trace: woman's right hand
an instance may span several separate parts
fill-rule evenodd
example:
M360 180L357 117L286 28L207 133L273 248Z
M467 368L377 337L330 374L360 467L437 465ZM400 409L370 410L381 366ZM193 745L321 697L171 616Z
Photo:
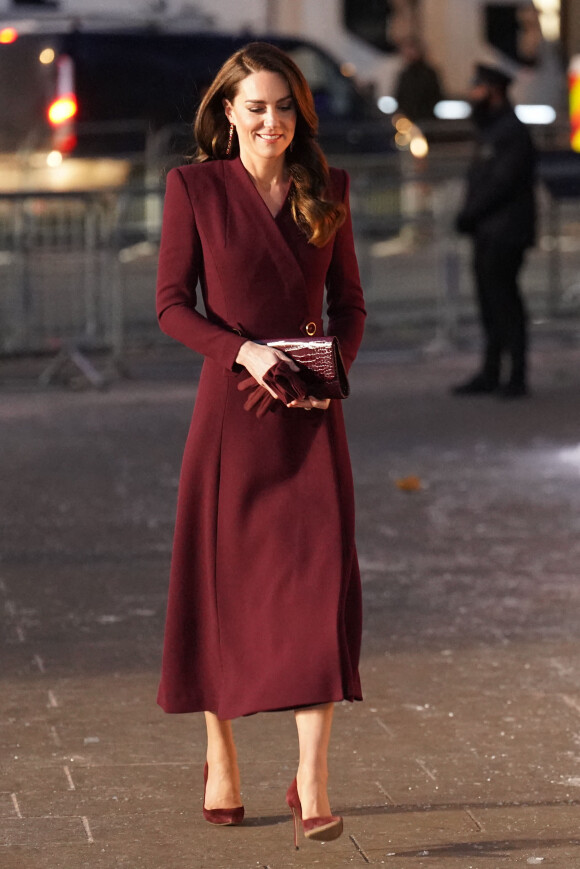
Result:
M248 340L241 347L236 358L236 363L244 367L257 383L268 391L275 398L279 397L264 383L263 378L267 371L280 360L285 362L294 372L300 369L293 360L282 352L274 348Z

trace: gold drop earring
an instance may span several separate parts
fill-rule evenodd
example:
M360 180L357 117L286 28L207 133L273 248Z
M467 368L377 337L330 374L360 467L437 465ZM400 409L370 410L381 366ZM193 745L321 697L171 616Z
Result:
M229 156L231 152L234 130L235 129L234 124L230 122L229 135L226 151L226 156Z

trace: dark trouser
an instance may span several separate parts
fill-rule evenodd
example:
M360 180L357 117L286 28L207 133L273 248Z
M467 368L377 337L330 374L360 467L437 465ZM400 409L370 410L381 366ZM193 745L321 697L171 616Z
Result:
M526 381L527 321L526 311L517 280L524 258L524 248L501 241L476 239L474 250L474 268L478 301L485 342L485 351L482 373L491 384L496 385L500 380L502 356L507 353L511 360L510 384L524 385Z

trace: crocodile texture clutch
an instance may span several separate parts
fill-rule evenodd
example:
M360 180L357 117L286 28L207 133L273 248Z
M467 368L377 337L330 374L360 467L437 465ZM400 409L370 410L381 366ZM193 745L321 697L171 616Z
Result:
M281 351L295 361L300 369L300 375L306 385L307 394L319 399L344 399L349 395L350 389L346 371L341 354L338 340L334 335L325 337L288 339L275 339L261 342Z

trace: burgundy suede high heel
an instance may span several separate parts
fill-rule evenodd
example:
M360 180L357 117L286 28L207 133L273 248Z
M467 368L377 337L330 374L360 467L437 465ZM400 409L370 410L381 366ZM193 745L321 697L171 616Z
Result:
M206 761L204 769L204 788L203 815L206 821L215 825L240 825L244 817L244 806L228 809L205 809L205 798L208 775L208 765Z
M294 827L294 845L298 851L298 819L302 823L303 831L306 838L327 842L338 838L343 833L343 820L341 816L316 817L304 820L302 818L302 809L297 787L297 782L295 777L286 794L286 801L292 812Z

